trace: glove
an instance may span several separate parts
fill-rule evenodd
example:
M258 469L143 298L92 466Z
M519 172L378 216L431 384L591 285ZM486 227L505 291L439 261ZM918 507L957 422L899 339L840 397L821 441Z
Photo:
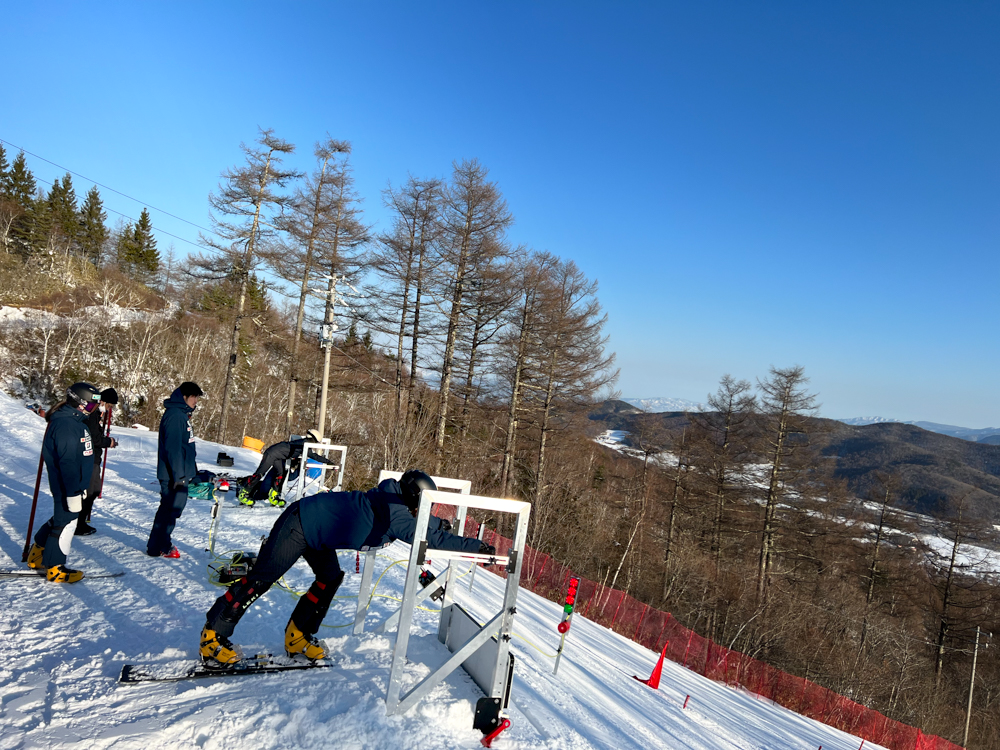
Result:
M173 486L174 490L182 489L186 489L188 485L188 479L182 479L175 482Z
M481 554L492 556L495 556L496 552L495 546L486 543L481 541L480 546L478 551L480 555Z
M452 524L450 520L446 519L440 519L440 529L445 532L451 532L452 528Z
M70 512L77 513L82 512L82 507L83 495L81 494L67 497L67 505Z
M110 443L109 448L115 448L118 446L118 442L115 438L110 438Z

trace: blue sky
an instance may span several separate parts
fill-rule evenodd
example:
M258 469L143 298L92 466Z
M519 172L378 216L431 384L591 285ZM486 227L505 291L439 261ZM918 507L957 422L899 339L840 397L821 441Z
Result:
M300 147L292 163L308 170L312 144L326 134L353 142L352 162L369 221L385 223L379 194L389 180L449 175L452 160L479 157L500 185L516 218L510 239L572 259L598 282L625 397L672 396L702 401L724 373L753 380L775 366L803 365L827 417L878 416L980 427L1000 426L1000 401L996 396L1000 210L1000 6L980 2L430 3L168 3L90 4L59 3L2 5L0 138L139 199L142 206L102 189L107 207L134 217L147 204L207 226L207 197L224 169L241 161L239 145L267 126ZM196 241L197 230L151 209L156 227ZM29 156L35 176L49 180L63 172ZM73 180L81 197L90 184Z

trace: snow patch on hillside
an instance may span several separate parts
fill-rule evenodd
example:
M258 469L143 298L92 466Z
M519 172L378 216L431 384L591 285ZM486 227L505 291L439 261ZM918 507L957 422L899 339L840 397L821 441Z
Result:
M651 397L653 398L623 398L622 401L636 407L652 413L693 411L697 412L709 410L706 404L678 398Z

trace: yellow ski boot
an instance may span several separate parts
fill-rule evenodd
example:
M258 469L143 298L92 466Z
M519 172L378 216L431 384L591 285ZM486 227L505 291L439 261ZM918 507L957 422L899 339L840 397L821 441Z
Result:
M297 627L293 621L289 621L285 634L285 644L287 656L293 656L301 654L314 661L320 659L326 658L327 653L323 645L313 636L302 633Z
M35 543L33 543L28 555L26 563L29 568L38 570L43 567L42 559L43 557L44 548Z
M62 565L59 565L48 568L47 573L47 580L51 582L62 583L74 583L84 578L84 573L78 570L74 570Z
M214 631L206 627L202 630L199 651L203 661L207 666L227 668L233 666L242 660L242 655L237 647L232 644L226 636L220 636Z
M272 488L269 492L268 496L268 500L271 505L277 507L281 508L285 506L285 502L280 496L280 492L276 489Z

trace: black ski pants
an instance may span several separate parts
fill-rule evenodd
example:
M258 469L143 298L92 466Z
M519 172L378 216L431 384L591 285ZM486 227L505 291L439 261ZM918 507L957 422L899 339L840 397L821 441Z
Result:
M177 521L181 516L188 499L188 489L186 484L173 486L169 480L161 480L161 500L156 512L147 543L147 554L151 556L158 556L170 551L172 544L171 536Z
M59 565L65 565L76 527L79 511L74 511L69 508L68 501L64 498L54 498L54 510L53 515L37 532L34 539L35 544L44 547L43 558L43 565L46 569Z
M91 520L91 514L96 500L100 494L102 489L102 483L101 479L102 469L101 463L97 462L94 466L90 484L87 491L84 496L82 509L78 521L81 525L87 523Z
M231 636L236 626L250 605L286 573L299 558L304 558L313 571L316 577L308 592L299 599L290 619L305 635L313 635L317 632L337 590L344 577L335 550L318 550L307 547L297 503L293 503L280 515L262 546L252 570L247 576L232 584L207 613L206 627L225 637Z
M280 491L280 483L284 473L286 459L288 459L288 445L279 443L265 450L258 466L254 473L253 478L248 485L248 491L255 500L266 498L267 491L272 487ZM270 486L264 486L261 493L261 487L269 478Z

